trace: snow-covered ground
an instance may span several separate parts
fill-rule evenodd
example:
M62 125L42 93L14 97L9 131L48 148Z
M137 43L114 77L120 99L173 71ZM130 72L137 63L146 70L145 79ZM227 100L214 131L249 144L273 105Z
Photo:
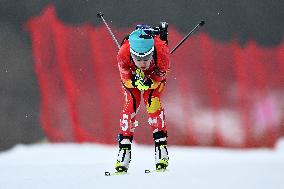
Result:
M164 173L145 174L144 170L154 168L154 158L153 147L137 145L133 145L133 156L128 175L118 176L106 177L103 172L113 170L117 152L117 147L97 144L48 144L26 145L19 145L11 150L0 153L0 189L94 189L99 188L106 189L123 188L148 189L153 188L157 189L174 188L205 189L284 189L284 141L282 140L275 149L235 150L212 148L203 148L179 147L169 146L170 160L169 171Z

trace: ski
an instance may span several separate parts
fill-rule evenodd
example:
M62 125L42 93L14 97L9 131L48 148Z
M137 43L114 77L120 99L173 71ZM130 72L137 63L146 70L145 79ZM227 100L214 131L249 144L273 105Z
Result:
M158 169L152 170L146 169L145 172L146 174L153 173L159 173L166 172L169 170L167 169L160 169L156 170Z
M124 175L128 173L126 171L122 171L120 172L112 172L114 173L109 172L105 172L105 176L115 176Z

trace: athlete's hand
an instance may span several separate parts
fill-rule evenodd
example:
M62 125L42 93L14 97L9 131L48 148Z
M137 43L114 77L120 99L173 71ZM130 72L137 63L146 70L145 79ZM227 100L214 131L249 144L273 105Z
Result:
M136 68L135 75L142 80L144 80L145 76L145 73L142 71L144 70L142 70L138 68L137 70Z
M140 90L148 90L149 88L149 86L145 85L145 83L143 81L139 80L138 79L135 83L136 88Z
M151 86L153 83L153 82L150 78L146 79L145 80L145 75L143 71L141 69L137 69L131 80L132 80L132 85L138 89L141 90L148 90Z

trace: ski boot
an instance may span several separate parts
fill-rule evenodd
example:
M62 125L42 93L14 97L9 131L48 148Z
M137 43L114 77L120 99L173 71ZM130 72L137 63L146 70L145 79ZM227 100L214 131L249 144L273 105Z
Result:
M129 164L131 160L131 145L133 138L132 136L127 136L119 135L119 150L118 157L117 161L115 165L115 168L118 173L126 173L129 167Z
M169 162L168 152L167 147L167 133L166 133L162 131L158 131L158 132L153 133L153 137L155 141L155 157L156 171L165 171L168 166Z

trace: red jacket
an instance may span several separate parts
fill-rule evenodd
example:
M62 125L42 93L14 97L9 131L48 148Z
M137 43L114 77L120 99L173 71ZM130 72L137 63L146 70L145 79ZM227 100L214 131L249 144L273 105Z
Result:
M156 53L155 53L153 61L152 61L148 70L144 70L145 75L151 78L152 80L160 82L166 79L166 75L170 68L169 50L168 46L165 41L163 41L158 37L160 36L155 36L154 39L154 45ZM130 46L128 40L125 40L118 53L117 58L120 75L122 81L129 80L133 77L132 76L137 68L134 63L131 57L130 52Z

